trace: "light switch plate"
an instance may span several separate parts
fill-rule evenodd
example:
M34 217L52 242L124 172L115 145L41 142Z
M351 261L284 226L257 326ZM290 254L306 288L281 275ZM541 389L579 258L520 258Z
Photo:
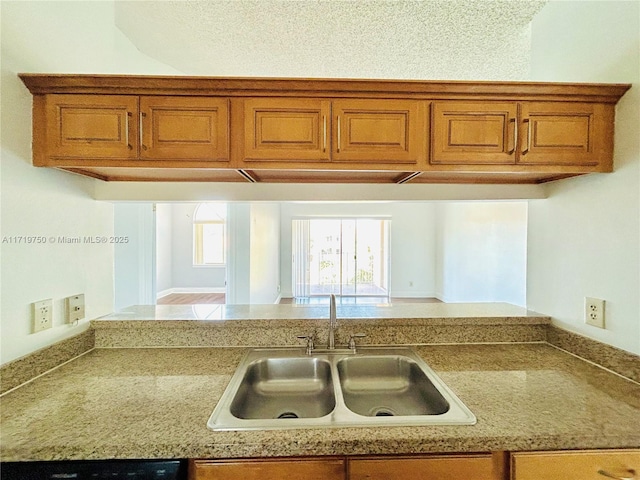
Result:
M65 305L66 319L67 323L73 323L85 318L85 304L84 293L65 298Z
M47 299L40 301L31 303L33 329L33 333L35 333L48 329L52 327L52 321L53 299Z

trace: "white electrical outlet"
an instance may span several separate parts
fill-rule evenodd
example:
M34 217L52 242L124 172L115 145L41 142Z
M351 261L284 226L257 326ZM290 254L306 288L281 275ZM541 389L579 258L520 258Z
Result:
M605 328L605 301L601 299L593 298L589 297L585 297L585 323L597 327L601 328Z
M71 323L77 322L85 317L85 305L84 294L80 294L65 298L65 302L66 322Z
M32 309L33 331L35 333L48 329L52 327L52 319L53 299L48 299L40 301L31 304Z

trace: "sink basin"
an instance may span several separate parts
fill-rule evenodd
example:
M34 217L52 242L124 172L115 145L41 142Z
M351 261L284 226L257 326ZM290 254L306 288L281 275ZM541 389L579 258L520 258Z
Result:
M363 347L355 354L348 350L320 351L306 356L303 348L252 349L244 357L206 424L213 430L257 430L324 427L373 426L475 425L476 417L411 348Z
M342 359L337 364L338 375L343 396L346 407L357 414L365 416L432 415L441 415L449 411L449 404L416 362L404 356L384 356L355 356Z
M236 417L242 419L284 419L321 417L330 413L336 405L330 363L310 356L305 358L270 358L257 361L249 365L230 406L230 412Z

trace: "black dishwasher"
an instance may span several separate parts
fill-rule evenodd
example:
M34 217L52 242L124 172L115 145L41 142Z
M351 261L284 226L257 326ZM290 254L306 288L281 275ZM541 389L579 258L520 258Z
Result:
M0 462L0 480L101 480L105 479L118 480L187 480L187 462L183 460L101 460L97 461L62 461L40 462Z

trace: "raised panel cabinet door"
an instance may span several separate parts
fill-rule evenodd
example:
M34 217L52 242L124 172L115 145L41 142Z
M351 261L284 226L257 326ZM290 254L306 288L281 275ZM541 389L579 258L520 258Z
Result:
M330 158L329 133L328 134L331 108L330 101L318 99L259 98L244 100L244 131L245 139L244 160L293 161L291 162L305 161L328 162Z
M135 159L138 155L137 126L135 120L138 114L138 97L118 95L75 95L54 94L46 96L45 105L47 152L49 157Z
M491 454L476 455L470 454L468 455L456 455L420 457L414 458L393 458L357 459L349 460L349 480L404 480L408 479L415 480L502 480L495 470Z
M512 480L605 480L613 478L624 479L640 479L640 449L629 449L627 450L603 450L581 451L551 452L532 452L514 453L511 457L511 464Z
M290 479L301 480L345 480L345 461L341 459L288 459L290 460L220 461L214 461L198 460L191 462L189 470L189 480L286 480Z
M485 101L471 102L441 101L433 103L432 112L432 134L430 163L435 164L456 164L460 165L489 164L515 164L517 143L517 104L513 102L495 102Z
M610 171L613 151L613 106L604 104L560 102L522 102L521 107L521 116L520 125L521 137L518 162L522 164L571 165L595 166L602 163L603 171Z
M332 161L381 163L426 164L426 145L428 133L427 128L426 102L414 100L388 100L362 99L360 100L336 100L332 102L332 123L334 148L333 146Z
M140 99L140 116L139 121L141 136L140 158L145 159L229 161L229 102L227 98L205 97L189 97L147 96Z

